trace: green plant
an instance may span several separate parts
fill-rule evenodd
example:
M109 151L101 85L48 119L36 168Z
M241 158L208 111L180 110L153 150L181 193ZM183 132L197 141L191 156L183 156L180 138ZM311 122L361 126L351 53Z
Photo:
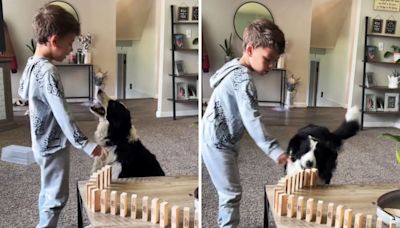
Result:
M36 44L34 39L32 37L30 40L30 44L25 44L25 45L32 53L33 55L35 52L36 48Z
M225 38L224 41L224 45L220 44L219 45L224 51L226 56L228 56L232 57L233 55L232 45L231 41L232 37L232 34L230 34L229 41Z
M396 46L397 45L393 45L390 47L394 50L392 52L390 51L386 51L384 54L384 58L387 58L394 55L394 53L400 53L400 47ZM400 61L400 59L396 60L396 63L399 63Z
M388 133L383 133L382 136L388 139L395 141L397 143L397 147L395 149L395 153L396 159L398 164L400 164L400 135L395 135Z

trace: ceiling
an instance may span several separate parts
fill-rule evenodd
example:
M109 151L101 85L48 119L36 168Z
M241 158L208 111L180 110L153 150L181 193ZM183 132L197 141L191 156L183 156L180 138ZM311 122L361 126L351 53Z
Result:
M148 17L150 14L151 7L153 7L154 0L116 0L116 7L116 40L140 40L142 33L147 21Z
M311 47L316 48L334 48L337 40L340 34L340 32L346 19L349 15L352 2L351 0L313 0L312 5L312 15L311 38Z

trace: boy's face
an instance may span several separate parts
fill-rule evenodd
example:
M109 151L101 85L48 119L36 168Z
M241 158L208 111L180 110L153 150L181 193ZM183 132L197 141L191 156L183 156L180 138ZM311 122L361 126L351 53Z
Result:
M246 52L249 58L248 59L251 69L261 75L265 75L266 74L275 66L275 64L279 57L279 54L274 49L267 47L263 47L253 48L252 44L248 44L246 48Z
M54 35L50 38L50 41L52 49L52 58L57 61L62 61L73 49L72 50L72 45L75 39L76 35L72 33L62 37L58 37Z

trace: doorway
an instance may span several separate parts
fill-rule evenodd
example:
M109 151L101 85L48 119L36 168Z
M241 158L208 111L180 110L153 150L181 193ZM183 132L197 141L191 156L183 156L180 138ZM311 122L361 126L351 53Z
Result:
M118 53L117 56L117 98L120 99L126 99L126 57L127 55L123 53Z
M317 105L318 87L319 69L319 61L311 61L310 64L310 75L309 88L308 107L316 107Z

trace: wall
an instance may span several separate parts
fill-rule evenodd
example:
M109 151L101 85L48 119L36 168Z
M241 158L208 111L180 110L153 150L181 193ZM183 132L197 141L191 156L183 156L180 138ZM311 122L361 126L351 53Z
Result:
M287 42L286 57L286 63L287 69L297 77L302 78L295 99L295 105L300 106L306 106L309 75L309 55L311 27L311 0L296 1L284 0L277 0L265 1L257 0L261 3L268 7L272 14L277 25L278 24L285 34ZM242 4L248 1L242 0L221 0L217 1L209 0L203 0L202 3L203 20L202 18L203 27L204 45L206 45L208 50L211 68L209 73L203 73L203 98L209 98L212 92L209 86L209 78L214 72L224 64L224 53L218 45L220 43L232 33L233 35L234 52L235 56L241 56L242 52L241 40L235 34L233 26L233 20L236 9ZM272 97L276 97L279 92L279 86L274 81L279 76L279 72L271 73L266 77L258 78L256 84L258 93L264 92L263 96L259 96L259 100L267 99L268 101Z
M172 71L171 67L172 57L170 49L171 47L171 20L170 5L181 5L188 6L190 9L189 20L191 16L191 7L198 5L198 1L194 0L162 0L157 2L160 6L160 15L161 21L159 33L159 43L160 47L159 58L158 96L157 117L169 117L173 115L173 103L167 99L172 97L172 81L171 76L168 76ZM184 60L185 72L191 73L198 72L198 52L176 52L176 60ZM190 104L176 103L177 116L198 115L198 107L196 103ZM185 33L185 29L190 29L192 34L192 39L198 36L198 32L199 26L195 25L179 25L180 27L176 27L176 33Z
M83 1L77 0L65 0L71 3L78 12L81 24L81 30L83 34L91 33L93 37L92 50L91 48L93 65L100 67L104 71L108 71L109 78L107 79L105 88L106 92L112 96L116 96L116 15L116 8L114 0L102 0L100 4L98 0L87 0ZM12 85L13 97L18 97L17 92L19 81L27 59L32 54L25 46L33 36L31 24L33 16L38 9L49 1L45 0L25 1L27 0L3 0L3 8L4 18L8 25L12 39L14 48L17 54L18 68L18 72L12 75ZM77 39L73 46L77 48Z
M362 84L363 64L364 43L365 25L365 17L368 16L374 18L378 15L385 20L393 16L396 21L400 21L400 12L374 11L373 6L374 0L355 0L359 6L358 21L359 26L357 28L356 42L353 48L354 54L354 66L352 70L352 78L350 82L351 84L349 100L349 105L357 105L361 107L361 99L362 91L359 85ZM400 126L400 120L398 115L365 115L365 126L376 126L387 127ZM371 65L373 64L367 64L367 71L371 71L374 72L374 78L379 85L386 85L387 83L386 75L390 73L395 68L400 71L399 66L379 64ZM371 40L372 44L378 46L377 42L384 41L384 47L383 51L377 51L378 59L386 61L391 61L388 59L384 59L383 54L385 51L390 50L390 45L400 42L397 40L392 41L387 39L372 38ZM400 36L400 25L397 24L395 36Z

